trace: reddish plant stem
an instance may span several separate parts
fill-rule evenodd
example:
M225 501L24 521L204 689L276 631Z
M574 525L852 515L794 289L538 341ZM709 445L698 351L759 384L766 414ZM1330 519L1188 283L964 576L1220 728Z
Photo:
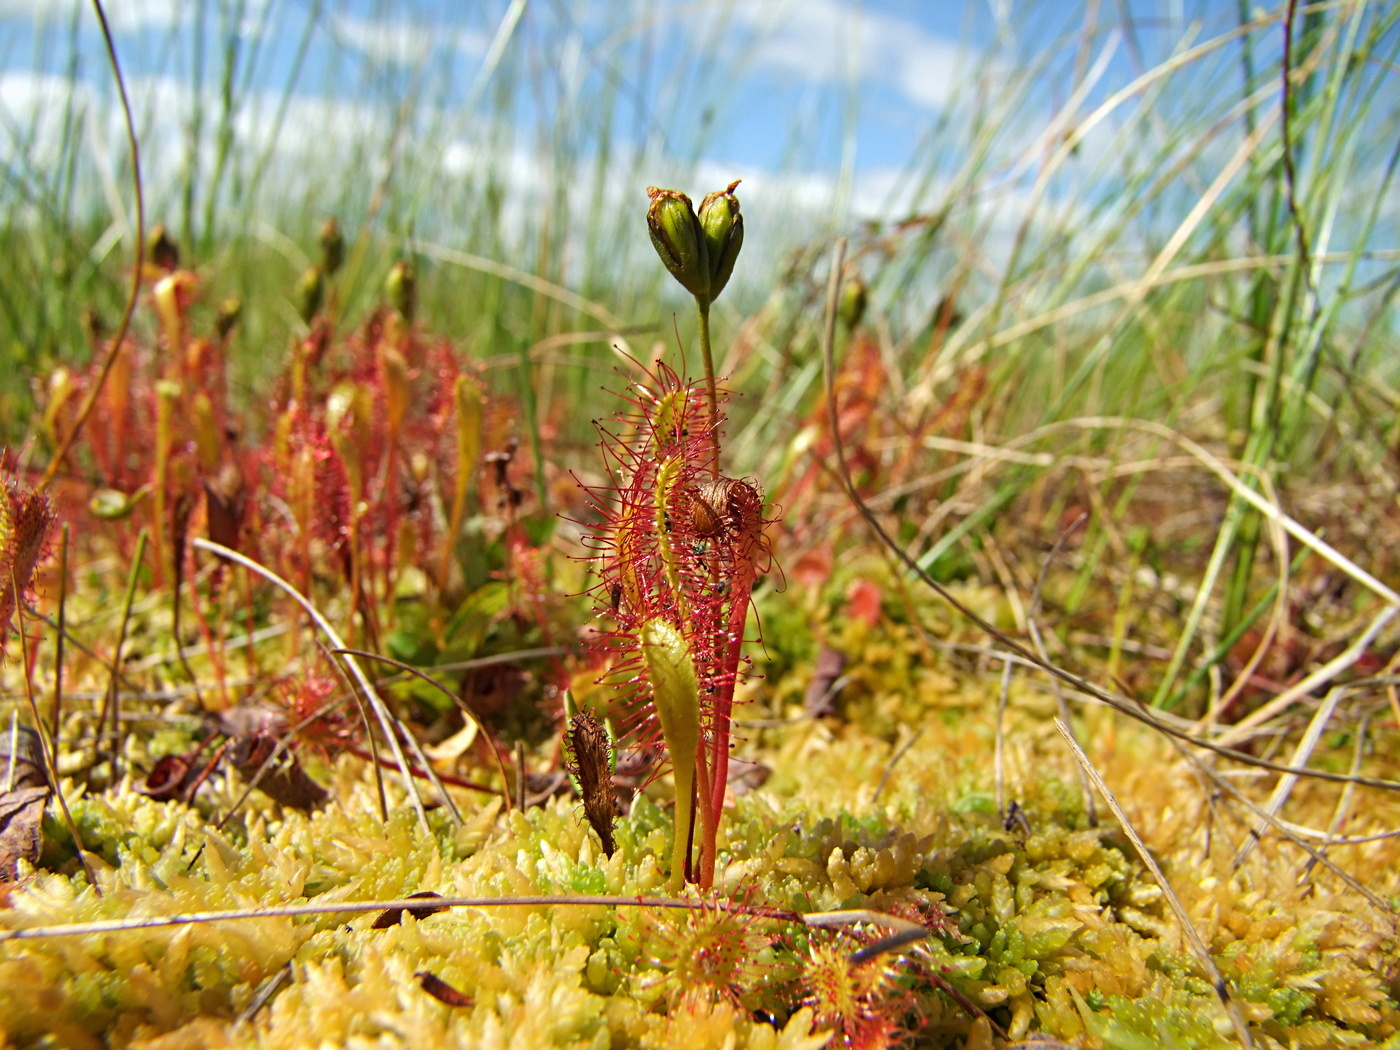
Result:
M726 638L723 664L712 714L713 750L708 819L701 846L700 885L712 886L717 852L716 839L727 787L732 709L749 603L756 572L747 540L740 540L744 547L735 560L736 571L731 583L731 601L726 628Z

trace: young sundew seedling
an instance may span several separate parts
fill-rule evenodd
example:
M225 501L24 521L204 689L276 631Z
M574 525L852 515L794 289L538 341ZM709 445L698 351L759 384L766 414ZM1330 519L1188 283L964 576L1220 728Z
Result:
M687 380L662 363L622 395L635 409L618 418L616 430L599 424L613 486L590 491L590 499L605 519L593 536L600 614L614 623L597 641L612 666L606 679L629 696L634 740L658 733L669 754L676 791L671 882L674 889L688 878L706 889L713 884L718 830L728 776L732 703L740 669L744 628L753 584L770 562L762 493L754 482L720 473L721 392L714 371L708 328L708 308L727 283L744 235L734 184L705 198L698 213L682 192L649 188L648 232L664 264L696 301L706 377L702 385Z

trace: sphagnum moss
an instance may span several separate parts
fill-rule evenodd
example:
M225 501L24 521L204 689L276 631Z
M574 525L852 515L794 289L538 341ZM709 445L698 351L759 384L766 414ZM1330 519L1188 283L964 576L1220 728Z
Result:
M100 898L76 872L69 841L53 819L45 829L51 871L12 891L6 927L309 900L329 905L429 891L466 896L558 895L560 904L447 911L376 930L370 916L270 917L7 943L0 952L0 1016L17 1042L77 1045L304 1045L307 1040L424 1045L641 1046L882 1046L914 1033L931 1045L987 1046L1036 1031L1091 1046L1224 1045L1213 993L1185 951L1159 889L1113 829L1093 828L1035 720L1017 726L1010 764L1022 821L1003 825L986 790L990 732L986 691L937 662L912 625L851 617L831 635L858 654L833 719L765 730L762 755L778 755L771 787L725 806L728 710L709 716L711 791L695 793L701 816L700 878L720 893L695 914L566 902L585 893L654 897L686 873L685 825L643 794L617 828L617 849L607 858L565 802L506 816L492 799L455 828L439 813L421 826L402 805L380 820L362 767L335 766L335 806L312 817L262 803L217 834L194 809L119 789L75 801L76 822L97 853ZM1302 889L1289 858L1270 845L1237 874L1196 834L1207 804L1157 740L1123 735L1104 772L1151 815L1151 840L1243 1004L1260 1045L1393 1044L1396 1040L1395 940L1387 919L1326 880ZM663 373L636 394L646 432L638 444L614 443L619 471L650 485L615 517L618 551L649 529L657 558L647 571L619 564L603 582L613 611L635 597L641 634L665 615L689 626L721 541L752 580L767 551L761 500L754 485L719 475L716 384L695 388ZM748 903L805 912L870 909L927 925L932 935L900 956L852 957L868 934L834 932L728 909ZM708 305L728 278L742 231L732 186L701 204L696 290L706 347ZM376 381L387 456L403 441L411 371L398 349L410 328L373 336ZM725 616L706 622L709 661L678 692L699 708L699 681L733 691L748 594L733 586ZM352 425L338 435L307 430L300 463L345 461L335 482L346 498L380 470L353 470ZM1378 882L1395 867L1395 847L1379 843L1356 864ZM468 1005L450 1005L424 992L423 973L459 990ZM459 384L445 384L459 413L458 448L473 445ZM301 525L308 537L321 509L306 490ZM672 595L648 607L644 595L664 579ZM917 748L897 750L914 724L924 733ZM412 295L395 303L406 324ZM774 696L801 693L779 679ZM634 469L655 452L655 471ZM339 422L359 419L348 401Z
M741 796L720 833L721 891L733 900L813 911L860 907L919 919L933 935L905 954L865 970L848 960L861 938L718 911L687 916L593 906L453 910L374 931L371 916L265 919L4 944L0 949L0 1017L20 1045L54 1031L66 1045L304 1046L307 1038L449 1046L667 1046L688 1032L687 1046L814 1047L837 1031L854 1046L917 1028L928 1045L994 1045L995 1030L940 989L949 989L1017 1038L1036 1031L1082 1046L1227 1046L1211 991L1182 947L1159 891L1116 830L1089 826L1069 781L1047 767L1024 777L1017 791L1028 825L1011 829L966 800L982 780L975 760L990 728L978 686L955 682L966 709L960 721L930 723L924 742L903 757L878 805L867 772L889 760L890 744L855 725L800 724L766 731L784 761L774 786ZM343 761L334 778L344 803L313 816L267 808L226 835L212 835L193 810L126 791L75 801L75 820L103 851L103 898L88 890L55 823L53 868L14 893L4 928L288 901L388 899L423 890L478 896L662 893L670 849L667 817L644 794L618 824L616 853L607 859L568 801L506 816L494 801L458 832L437 815L427 835L403 806L381 825L364 775ZM1244 1003L1258 1045L1388 1045L1397 1037L1393 936L1384 920L1323 880L1306 892L1270 846L1231 876L1226 849L1202 857L1181 829L1204 804L1188 778L1130 772L1160 741L1120 739L1123 756L1105 764L1133 805L1154 807L1163 819L1148 831L1178 891ZM472 997L471 1007L450 1008L425 994L413 975L428 971ZM291 976L261 1012L240 1022L262 984L290 962ZM851 984L833 984L839 959L851 966ZM1018 725L1033 749L1037 731Z

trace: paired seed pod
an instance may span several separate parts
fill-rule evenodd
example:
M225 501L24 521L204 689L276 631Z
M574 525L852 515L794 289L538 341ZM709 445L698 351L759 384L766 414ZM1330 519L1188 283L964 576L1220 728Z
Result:
M654 247L669 271L687 291L706 304L716 299L727 283L743 243L743 222L735 192L737 180L724 189L705 196L697 214L688 195L675 190L649 187L647 192L651 202L647 217L649 233Z

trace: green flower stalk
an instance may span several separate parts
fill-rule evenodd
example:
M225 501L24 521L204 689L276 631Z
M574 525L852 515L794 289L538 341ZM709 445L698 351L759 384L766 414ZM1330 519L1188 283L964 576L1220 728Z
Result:
M651 202L647 216L648 227L653 245L668 270L695 299L699 325L699 338L705 370L711 429L718 427L718 383L714 368L709 327L709 307L728 283L743 242L743 223L738 199L733 194L740 181L736 179L724 190L711 193L704 198L697 215L688 196L676 190L648 187L647 192ZM711 474L719 475L718 444L716 439L711 467Z

